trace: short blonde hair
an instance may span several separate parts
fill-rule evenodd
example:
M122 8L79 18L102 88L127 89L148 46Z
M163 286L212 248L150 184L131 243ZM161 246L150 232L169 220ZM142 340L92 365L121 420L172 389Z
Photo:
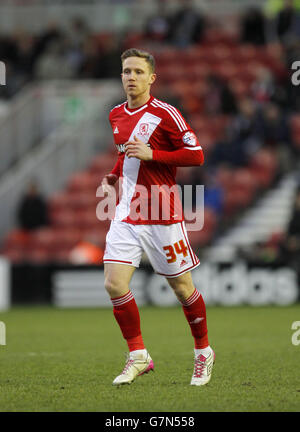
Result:
M121 58L122 63L123 63L125 59L132 57L137 57L145 59L145 60L148 64L152 73L154 73L155 69L155 61L153 56L149 53L145 51L139 49L133 48L129 48L131 49L128 49L122 53Z

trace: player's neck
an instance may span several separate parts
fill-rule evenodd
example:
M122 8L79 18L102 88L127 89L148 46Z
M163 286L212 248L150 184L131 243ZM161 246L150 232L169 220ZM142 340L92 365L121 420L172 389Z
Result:
M146 104L150 98L150 93L148 92L145 94L143 94L136 97L134 97L127 95L128 108L131 109L139 108L140 107Z

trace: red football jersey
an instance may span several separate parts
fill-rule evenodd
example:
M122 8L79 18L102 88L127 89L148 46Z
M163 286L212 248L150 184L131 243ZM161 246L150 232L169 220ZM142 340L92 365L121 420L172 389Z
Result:
M128 158L125 154L124 144L135 136L154 150L174 151L178 149L201 150L201 147L194 132L176 108L151 96L146 104L136 109L129 109L127 102L117 106L112 109L109 116L115 142L120 158L120 176L122 184L121 197L116 208L115 219L134 224L170 224L184 221L180 194L175 180L176 172L176 166L154 161L142 161L136 158Z

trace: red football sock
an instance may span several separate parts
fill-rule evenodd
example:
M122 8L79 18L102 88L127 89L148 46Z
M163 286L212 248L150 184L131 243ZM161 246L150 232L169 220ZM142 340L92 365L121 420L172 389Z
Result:
M140 327L140 318L138 308L136 304L135 300L130 290L128 293L120 297L115 298L111 299L113 306L113 311L115 318L119 325L122 332L123 336L126 341L128 345L129 351L139 350L145 348L142 337Z
M195 289L194 293L184 302L182 302L183 311L190 326L192 334L194 338L195 344L195 348L198 349L206 348L209 345L207 333L206 310L204 301L200 293Z

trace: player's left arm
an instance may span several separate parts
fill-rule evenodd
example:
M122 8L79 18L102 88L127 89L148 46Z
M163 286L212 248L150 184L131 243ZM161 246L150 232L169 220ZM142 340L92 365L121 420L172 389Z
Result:
M180 167L189 166L198 166L204 164L204 158L203 151L194 132L186 122L178 111L175 111L176 115L175 116L173 110L171 114L167 114L164 120L163 129L169 140L172 143L174 150L170 151L158 150L153 150L143 142L139 140L134 135L134 140L125 143L125 154L129 157L135 157L141 160L147 161L151 161L151 160Z
M204 157L202 149L191 149L183 147L177 150L171 151L153 150L153 160L158 162L176 166L179 167L183 167L196 166L203 165L204 161Z
M169 142L171 142L174 150L169 151L159 150L153 150L153 160L159 162L180 167L189 166L196 166L203 165L204 161L204 156L202 148L198 140L196 135L189 125L182 116L180 112L173 107L168 106L168 113L164 118L162 126Z
M191 146L187 144L173 151L153 150L143 142L134 137L134 141L128 141L125 145L125 153L128 158L134 157L146 161L151 161L151 160L180 167L189 166L196 166L204 164L204 157L202 149L197 140L195 134L191 131L186 131L185 137L189 137L193 144ZM194 140L198 143L194 145Z

